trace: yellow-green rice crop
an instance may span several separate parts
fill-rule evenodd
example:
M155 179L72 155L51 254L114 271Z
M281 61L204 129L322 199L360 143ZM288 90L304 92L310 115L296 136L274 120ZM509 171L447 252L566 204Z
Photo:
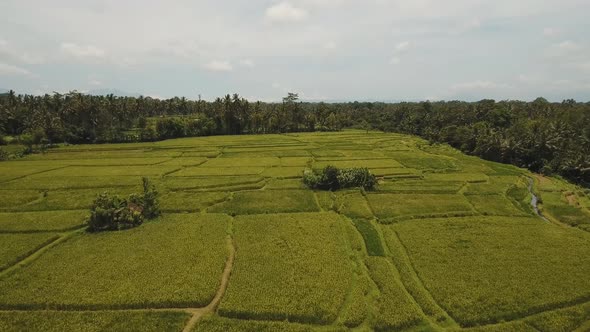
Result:
M75 312L51 311L16 312L0 311L0 330L6 332L39 331L52 332L75 331L95 332L108 331L147 332L174 331L181 331L190 314L182 312L150 312L102 311Z
M18 308L22 309L41 308L102 309L128 308L181 307L195 307L207 305L216 293L228 254L226 242L226 230L229 217L222 215L166 214L161 218L130 230L95 234L81 234L48 251L27 266L0 279L0 308ZM21 236L32 236L37 234L27 234Z
M325 324L334 321L341 305L352 285L352 262L348 257L344 227L345 221L333 213L302 213L300 214L276 214L236 217L234 223L234 235L238 251L228 288L219 309L221 315L229 317L270 320L284 320Z
M420 309L412 300L410 296L405 290L403 286L394 272L394 268L386 258L376 257L370 257L365 260L371 276L371 277L377 285L380 291L376 304L377 308L377 313L374 324L375 329L379 331L386 331L399 330L419 324L425 318Z
M0 213L0 233L5 232L24 232L57 231L63 231L79 227L85 223L88 213L86 210L73 210L69 211L52 211Z
M544 311L590 300L590 279L585 277L590 273L590 234L578 230L558 227L535 218L501 217L471 217L467 218L433 219L416 222L404 222L390 226L398 233L418 274L439 304L445 308L462 326L469 326L498 322L502 320L510 320Z
M160 206L163 211L173 212L188 211L200 211L215 204L220 203L229 198L230 194L231 193L222 191L208 192L175 191L177 192L171 192L162 196L160 200Z
M475 210L483 214L488 215L513 216L521 216L529 214L519 209L507 198L504 195L500 194L498 195L468 195L466 196L470 203L474 206Z
M307 190L263 190L261 191L249 191L237 192L233 195L232 199L209 208L208 211L213 212L220 212L234 214L258 214L273 213L296 212L314 212L319 210L312 192Z
M6 234L0 233L0 271L5 269L16 263L37 250L47 244L57 239L57 235L53 233L17 234Z
M473 209L463 195L441 194L437 195L433 194L394 194L368 193L367 197L372 208L377 217L384 219L390 218L411 217L426 215L446 214L455 213L464 213L466 214L473 213Z

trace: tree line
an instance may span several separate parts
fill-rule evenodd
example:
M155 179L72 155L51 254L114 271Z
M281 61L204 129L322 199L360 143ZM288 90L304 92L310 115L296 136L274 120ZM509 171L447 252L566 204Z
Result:
M7 144L5 137L25 144L90 143L152 141L176 137L324 131L333 131L345 128L377 129L387 132L397 132L417 135L437 143L447 143L464 152L489 160L512 164L538 172L561 175L578 183L590 185L590 103L581 103L570 99L556 104L539 97L531 102L482 100L478 102L453 101L385 103L378 102L316 103L299 102L297 94L290 93L279 103L250 102L236 94L224 96L213 101L193 100L178 97L162 100L146 97L91 96L76 92L40 96L18 95L12 91L0 96L0 144Z

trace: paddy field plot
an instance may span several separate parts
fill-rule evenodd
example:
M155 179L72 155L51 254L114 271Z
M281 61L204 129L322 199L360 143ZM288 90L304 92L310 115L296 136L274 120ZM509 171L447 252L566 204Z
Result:
M388 219L436 216L440 214L471 214L475 213L470 203L463 195L447 194L400 194L378 193L369 193L367 196L369 203L376 216L381 219Z
M209 212L223 212L235 215L244 214L262 214L292 212L315 212L320 210L311 191L307 190L268 190L266 191L246 191L234 193L232 198L208 209Z
M30 264L1 279L0 286L0 308L31 309L35 308L72 309L100 309L202 306L210 302L217 290L228 253L226 243L226 230L229 217L222 215L210 215L169 214L145 224L141 227L124 231L95 234L80 234L47 252ZM19 240L18 236L37 236L37 234L11 235L11 239ZM47 239L39 238L38 243Z
M220 315L228 317L263 320L290 321L327 324L335 320L339 309L352 285L352 263L348 255L344 231L345 221L335 213L303 213L299 214L276 214L236 217L234 224L234 237L239 253L236 258L229 286L220 306Z
M88 211L84 210L72 210L68 211L45 211L23 212L0 212L0 233L16 233L39 232L65 231L83 226L86 222Z
M590 301L590 280L583 276L590 273L590 234L573 229L561 228L541 222L536 218L518 217L469 217L465 218L435 219L405 222L386 227L389 238L396 232L405 247L419 277L438 303L463 326L470 326L516 319L548 310Z
M181 331L190 315L182 312L140 312L108 311L66 312L60 311L12 312L2 311L0 315L0 330L7 332L34 331L86 331L90 332L109 331L148 331L152 332L167 331Z
M555 178L540 176L512 166L483 161L450 148L406 135L348 130L335 133L308 133L184 138L150 143L65 146L0 164L0 331L180 331L188 327L195 331L556 331L588 330L590 318L590 191ZM158 187L162 216L131 230L93 234L85 232L84 225L93 200L104 191L124 197L140 190L144 175ZM301 179L305 168L320 168L329 164L341 167L368 167L379 179L375 190L312 191L304 186ZM530 203L534 193L540 198L539 208L548 221L537 216ZM194 312L204 312L194 326L187 325Z

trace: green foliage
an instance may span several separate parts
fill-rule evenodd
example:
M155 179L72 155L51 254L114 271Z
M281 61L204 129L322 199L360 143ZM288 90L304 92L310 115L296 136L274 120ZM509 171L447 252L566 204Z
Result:
M0 161L5 161L10 159L10 155L7 151L2 148L0 148Z
M0 286L0 309L82 309L86 310L136 308L202 307L212 300L220 284L220 277L228 256L226 232L230 218L225 215L166 214L153 222L123 232L81 233L46 252L31 263L3 277Z
M158 199L159 195L158 191L156 189L155 185L151 184L148 178L144 177L142 179L143 195L134 195L132 199L130 199L131 202L142 207L142 213L145 219L152 219L160 215L160 208Z
M109 195L106 191L98 195L93 203L88 221L88 230L91 232L119 230L139 226L144 220L142 213L141 207L124 199L120 198L116 195ZM131 195L131 200L135 197Z
M91 232L110 230L118 230L130 228L138 226L143 223L144 219L152 219L156 217L160 214L160 209L158 199L158 192L146 177L142 178L143 194L132 193L127 200L120 198L116 195L110 195L106 192L100 194L94 201L91 207L91 213L88 222L88 230Z
M364 239L366 249L369 256L384 256L385 254L379 235L373 224L369 221L365 220L353 219L353 222L355 226Z
M304 184L313 189L328 190L337 190L343 188L359 187L368 190L373 190L377 183L376 177L366 168L349 168L339 169L333 166L329 165L320 170L314 170L306 169L303 175L303 180Z

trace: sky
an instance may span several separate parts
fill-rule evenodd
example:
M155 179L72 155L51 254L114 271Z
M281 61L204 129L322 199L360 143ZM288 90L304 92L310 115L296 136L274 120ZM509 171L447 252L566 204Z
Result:
M0 5L0 89L13 89L19 93L39 94L77 90L83 92L116 90L158 98L181 96L210 100L228 93L237 93L251 100L278 101L289 92L298 93L303 101L354 101L479 100L485 98L531 100L542 96L553 102L571 98L581 101L590 101L590 0L304 0L234 0L230 1L178 0L1 0Z

